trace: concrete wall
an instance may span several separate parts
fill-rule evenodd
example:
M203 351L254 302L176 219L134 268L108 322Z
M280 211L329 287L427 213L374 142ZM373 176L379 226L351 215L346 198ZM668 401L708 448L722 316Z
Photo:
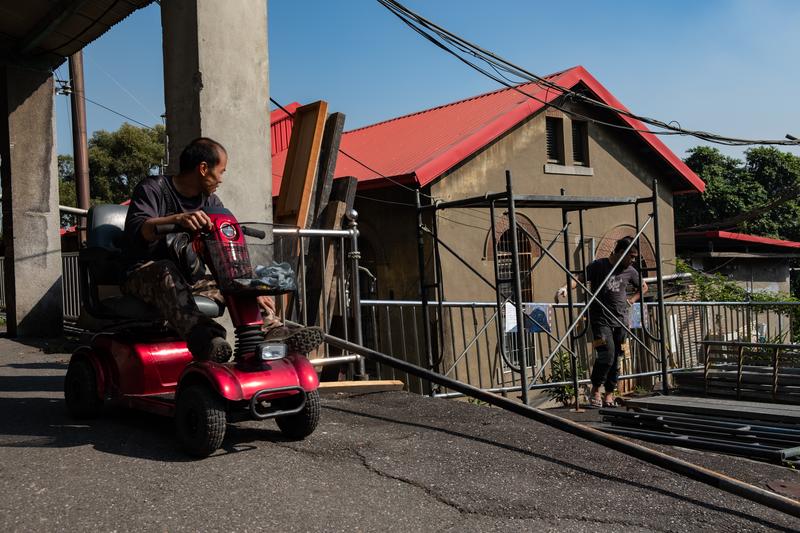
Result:
M651 195L651 179L658 176L658 167L637 151L629 136L589 123L589 151L592 176L546 173L545 115L540 113L434 184L430 191L434 197L450 200L505 190L505 169L512 171L515 194L558 195L562 189L571 196L611 197L628 196L645 197ZM477 269L487 277L493 280L493 263L483 255L489 231L488 210L452 210L442 211L439 226L441 238L449 243ZM475 282L476 277L448 257L443 262L446 297L452 300L493 299L492 291ZM594 238L597 245L606 232L621 224L635 224L634 208L626 206L600 209L584 212L584 226L587 239ZM663 265L665 274L674 272L674 224L671 189L662 185L659 203ZM535 271L533 279L534 299L538 301L551 301L555 290L566 282L565 274L549 259L545 259ZM561 210L557 209L518 209L518 213L527 216L538 230L544 244L549 243L562 226ZM573 266L578 256L578 215L573 213L568 220L572 221L570 244ZM564 117L567 164L571 153L570 124L568 117ZM550 250L562 261L564 257L562 240ZM652 210L644 204L639 211L642 224ZM653 225L644 233L654 242Z
M747 290L753 292L763 291L770 292L790 293L790 270L789 259L771 258L736 258L732 260L724 258L696 258L692 262L696 267L708 272L712 271L724 275Z
M25 337L49 337L59 335L62 329L61 272L56 152L55 145L54 85L52 76L43 72L9 66L0 68L0 118L0 140L0 172L2 176L3 234L5 249L5 273L6 307L9 335Z
M419 299L418 250L416 235L416 223L415 195L411 191L392 189L359 192L355 202L355 208L359 214L360 247L362 254L362 264L371 269L378 279L378 297L382 299Z
M180 151L193 139L200 136L212 137L226 147L229 157L225 180L218 193L227 207L231 208L240 220L271 220L271 168L269 130L269 95L266 3L262 0L238 0L234 2L190 0L171 0L162 4L162 17L164 49L165 96L170 153L169 172L176 173Z

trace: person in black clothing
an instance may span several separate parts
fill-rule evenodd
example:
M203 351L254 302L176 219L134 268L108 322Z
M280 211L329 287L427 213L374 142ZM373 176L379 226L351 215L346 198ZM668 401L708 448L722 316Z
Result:
M620 323L627 325L629 306L641 299L648 289L646 283L642 282L642 292L638 293L640 274L632 265L638 258L638 250L635 245L623 256L624 251L631 245L632 239L626 237L617 242L613 253L607 258L602 258L591 262L585 270L591 292L599 292L597 299L593 302L588 311L596 356L591 375L591 390L590 407L614 406L613 392L617 385L619 360L622 353L622 346L626 338L626 332ZM567 296L566 284L556 292L555 302ZM601 287L602 282L612 271L613 266L621 258L621 262L606 283ZM577 277L583 284L587 281L581 272ZM577 284L573 279L570 284L570 290L576 288ZM605 397L600 392L600 386L604 387Z

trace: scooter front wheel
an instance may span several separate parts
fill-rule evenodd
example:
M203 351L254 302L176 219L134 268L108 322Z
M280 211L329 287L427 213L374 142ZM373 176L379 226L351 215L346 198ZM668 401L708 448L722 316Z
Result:
M285 416L277 417L276 422L282 433L287 437L294 439L302 439L310 435L316 428L319 422L321 409L320 402L319 390L306 393L306 401L303 410L295 414Z
M206 457L220 447L224 439L227 419L223 401L205 385L196 384L188 386L178 394L176 408L176 427L177 435L181 445L187 453L196 457Z

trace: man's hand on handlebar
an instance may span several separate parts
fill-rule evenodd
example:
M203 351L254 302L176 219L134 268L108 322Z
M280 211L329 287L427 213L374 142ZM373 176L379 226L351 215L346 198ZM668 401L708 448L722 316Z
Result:
M186 230L193 231L204 229L213 229L213 224L207 214L201 210L189 213L179 213L163 217L155 218L151 218L145 221L141 228L141 233L144 239L151 242L156 240L169 233L179 231L178 227Z
M182 213L175 214L175 223L186 229L194 231L202 229L213 229L213 224L207 214L202 211L194 211L196 212Z

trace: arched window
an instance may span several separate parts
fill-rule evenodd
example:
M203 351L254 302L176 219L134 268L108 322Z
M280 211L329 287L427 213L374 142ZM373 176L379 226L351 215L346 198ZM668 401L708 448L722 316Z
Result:
M625 237L633 238L636 234L636 228L632 225L619 225L606 232L597 247L595 253L595 258L602 258L609 257L613 251L618 240ZM654 249L648 238L641 234L639 243L640 253L644 268L654 268L656 263ZM647 277L646 271L643 277Z
M523 302L533 302L533 289L531 267L541 252L540 247L536 243L541 241L538 231L530 219L517 213L516 218L519 265L521 280ZM487 236L484 256L488 259L494 259L497 263L499 274L501 280L499 286L501 294L505 299L513 296L512 244L512 237L508 215L505 214L495 222L495 237L497 245L496 250L492 250L492 240L491 235Z

